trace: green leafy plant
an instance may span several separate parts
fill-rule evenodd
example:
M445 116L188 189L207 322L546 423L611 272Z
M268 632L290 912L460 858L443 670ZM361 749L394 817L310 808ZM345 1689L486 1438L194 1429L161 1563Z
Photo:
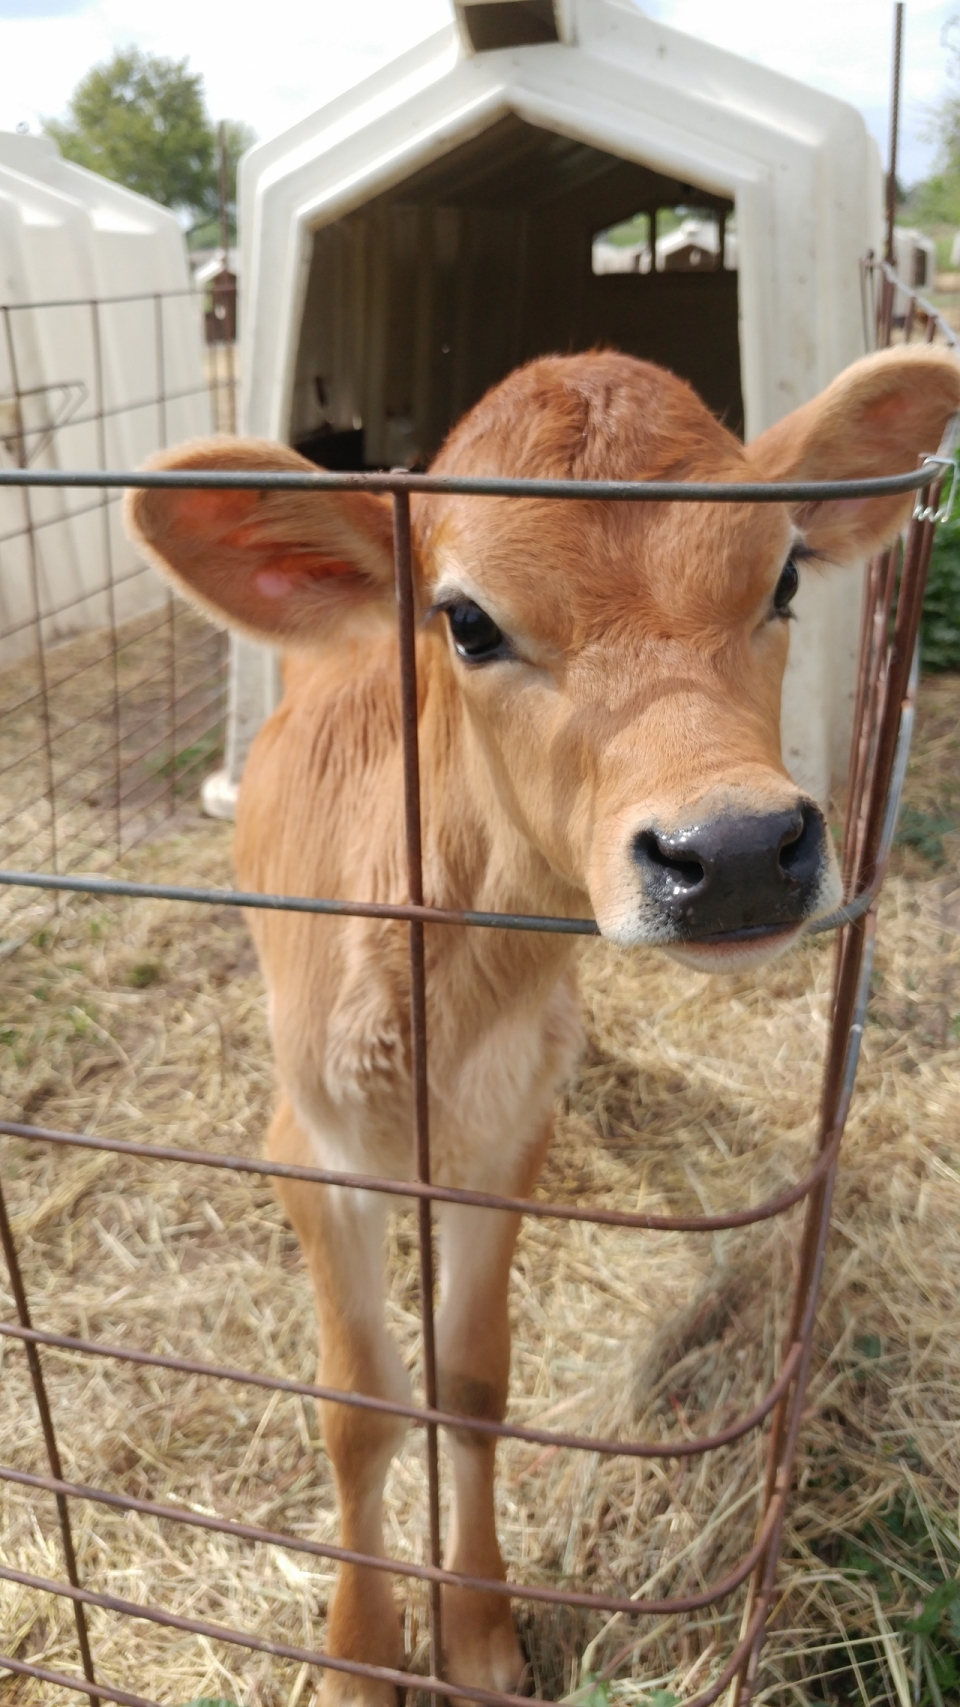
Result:
M562 1699L561 1707L611 1707L610 1682L589 1671L583 1675L581 1683L577 1689Z
M238 1707L238 1704L225 1698L198 1698L184 1705L187 1707Z
M611 1682L602 1675L587 1672L578 1688L563 1698L560 1707L615 1707L615 1699L613 1695ZM668 1689L657 1688L650 1694L637 1698L635 1707L681 1707L681 1699Z
M926 1596L916 1616L905 1625L905 1630L914 1637L914 1676L924 1680L933 1707L946 1707L946 1701L955 1701L960 1690L960 1581L949 1579L941 1582Z
M817 1547L818 1554L838 1570L872 1583L892 1631L902 1633L911 1682L913 1707L954 1707L960 1699L960 1579L946 1576L929 1520L905 1485L894 1494L885 1510L877 1513L855 1534L840 1534ZM879 1642L872 1656L864 1638L877 1638L872 1618L852 1622L846 1632L860 1651L855 1670L833 1666L827 1699L840 1703L893 1699L888 1694ZM915 1458L915 1443L906 1440L901 1455L905 1462ZM905 1616L904 1587L911 1585L912 1616ZM861 1345L861 1355L871 1358Z
M132 47L118 49L109 61L91 68L76 86L63 119L46 119L43 128L57 143L65 157L158 202L207 222L217 214L219 185L218 137L205 105L202 76L190 71L187 60L166 59ZM249 126L227 120L225 127L230 227L235 224L235 182L238 157L255 139Z
M931 559L921 629L921 664L925 672L960 670L960 516L955 516L938 528Z

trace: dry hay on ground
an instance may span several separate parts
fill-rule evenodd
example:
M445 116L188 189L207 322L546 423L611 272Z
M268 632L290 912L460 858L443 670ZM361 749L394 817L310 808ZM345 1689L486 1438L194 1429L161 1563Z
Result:
M903 848L882 905L875 991L842 1167L818 1329L816 1370L780 1580L782 1588L757 1700L770 1703L929 1702L951 1699L949 1606L924 1636L903 1625L960 1566L957 1293L960 1276L960 900L958 896L960 679L925 681ZM819 939L761 973L707 981L658 957L589 947L581 978L589 1044L540 1187L549 1196L694 1212L756 1202L798 1176L809 1156L831 965L830 945ZM259 1151L272 1092L262 992L242 922L228 909L72 899L58 921L7 962L0 1020L0 1089L5 1113L42 1124L248 1154ZM52 1329L311 1380L315 1354L313 1309L303 1263L266 1182L2 1139L4 1175L36 1323ZM634 1234L546 1222L525 1225L515 1271L512 1417L586 1431L673 1435L717 1429L761 1394L775 1369L792 1269L791 1224L707 1237ZM44 1355L67 1477L324 1540L336 1535L330 1474L311 1407L297 1398L47 1351ZM763 1442L752 1437L708 1460L639 1464L510 1444L501 1453L500 1522L510 1573L534 1581L664 1593L721 1577L752 1541ZM72 1509L83 1580L104 1590L289 1641L321 1645L331 1576L321 1561L75 1502ZM738 1629L738 1597L686 1627L520 1608L535 1689L555 1699L598 1673L625 1704L693 1694L717 1673ZM95 1610L89 1619L101 1677L175 1707L201 1696L227 1696L248 1707L307 1707L316 1680L303 1669ZM0 1584L4 1644L40 1664L76 1669L69 1605ZM127 860L136 875L209 884L228 880L228 830L199 820ZM63 1575L53 1502L0 1483L2 1556L39 1576ZM400 1559L425 1557L425 1481L420 1436L412 1431L388 1481L386 1544ZM43 1457L21 1348L4 1341L0 1460L41 1470ZM390 1323L417 1378L418 1322L413 1220L401 1215L390 1232ZM57 1693L15 1677L0 1682L0 1703L52 1706ZM408 1650L425 1662L423 1597L405 1592Z
M94 629L29 656L0 673L0 864L11 869L68 871L109 870L120 846L127 850L151 834L195 789L219 752L226 695L226 638L183 601L171 598L149 612L109 629ZM0 895L0 953L23 940L50 912L49 897L11 888Z

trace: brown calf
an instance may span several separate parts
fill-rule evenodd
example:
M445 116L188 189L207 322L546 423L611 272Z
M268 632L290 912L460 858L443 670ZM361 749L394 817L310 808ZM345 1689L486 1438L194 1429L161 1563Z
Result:
M417 641L426 901L444 907L596 916L604 935L623 946L657 946L706 971L741 967L780 951L840 898L835 860L819 809L801 796L780 762L780 698L798 564L859 560L894 533L910 500L892 499L802 505L615 504L429 496L413 508L422 624ZM285 698L254 744L241 791L235 846L240 884L269 892L406 901L397 644L389 502L367 493L149 491L133 497L129 525L150 558L214 616L285 648ZM948 355L924 349L871 356L745 450L673 375L613 352L539 360L494 388L454 431L434 467L449 474L724 481L857 477L901 472L936 445L960 398L960 369ZM392 923L259 912L250 919L269 992L271 1029L281 1089L268 1152L282 1160L409 1179L413 1159L406 933ZM427 932L432 1150L438 1182L510 1195L529 1194L550 1138L553 1100L580 1047L573 945L564 937L443 928ZM320 1380L331 1387L406 1399L408 1379L383 1322L382 1197L285 1182L279 1190L311 1268L320 1323ZM473 1416L502 1417L509 1371L508 1280L518 1221L514 1215L438 1204L440 1405ZM380 1555L382 1486L403 1425L392 1418L326 1403L321 1407L347 1548ZM444 1591L447 1674L457 1682L500 1689L515 1686L523 1665L504 1598L456 1589ZM449 1438L454 1487L447 1564L473 1576L503 1578L493 1507L494 1446L490 1438L460 1431ZM399 1624L385 1573L344 1566L331 1607L327 1643L331 1654L393 1666L403 1661ZM308 468L293 451L274 444L223 439L190 444L155 461L162 468L276 470ZM392 1689L328 1671L323 1699L385 1703Z

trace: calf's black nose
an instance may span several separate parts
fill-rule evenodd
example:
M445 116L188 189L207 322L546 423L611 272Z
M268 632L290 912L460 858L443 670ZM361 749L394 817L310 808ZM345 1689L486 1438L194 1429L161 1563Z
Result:
M811 911L819 889L824 864L826 832L823 816L812 802L802 801L795 808L762 814L724 814L675 832L641 831L634 840L634 857L642 875L644 898L675 926L680 940L694 940L722 933L758 930L801 922Z

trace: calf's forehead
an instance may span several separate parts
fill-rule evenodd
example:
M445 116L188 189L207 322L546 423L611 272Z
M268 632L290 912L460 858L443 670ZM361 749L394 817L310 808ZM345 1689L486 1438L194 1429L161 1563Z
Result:
M497 614L562 647L586 643L624 625L655 638L705 639L714 631L728 631L750 619L768 596L794 534L785 506L767 505L459 498L444 500L442 514L430 519L423 567L428 597L451 585L491 601Z

